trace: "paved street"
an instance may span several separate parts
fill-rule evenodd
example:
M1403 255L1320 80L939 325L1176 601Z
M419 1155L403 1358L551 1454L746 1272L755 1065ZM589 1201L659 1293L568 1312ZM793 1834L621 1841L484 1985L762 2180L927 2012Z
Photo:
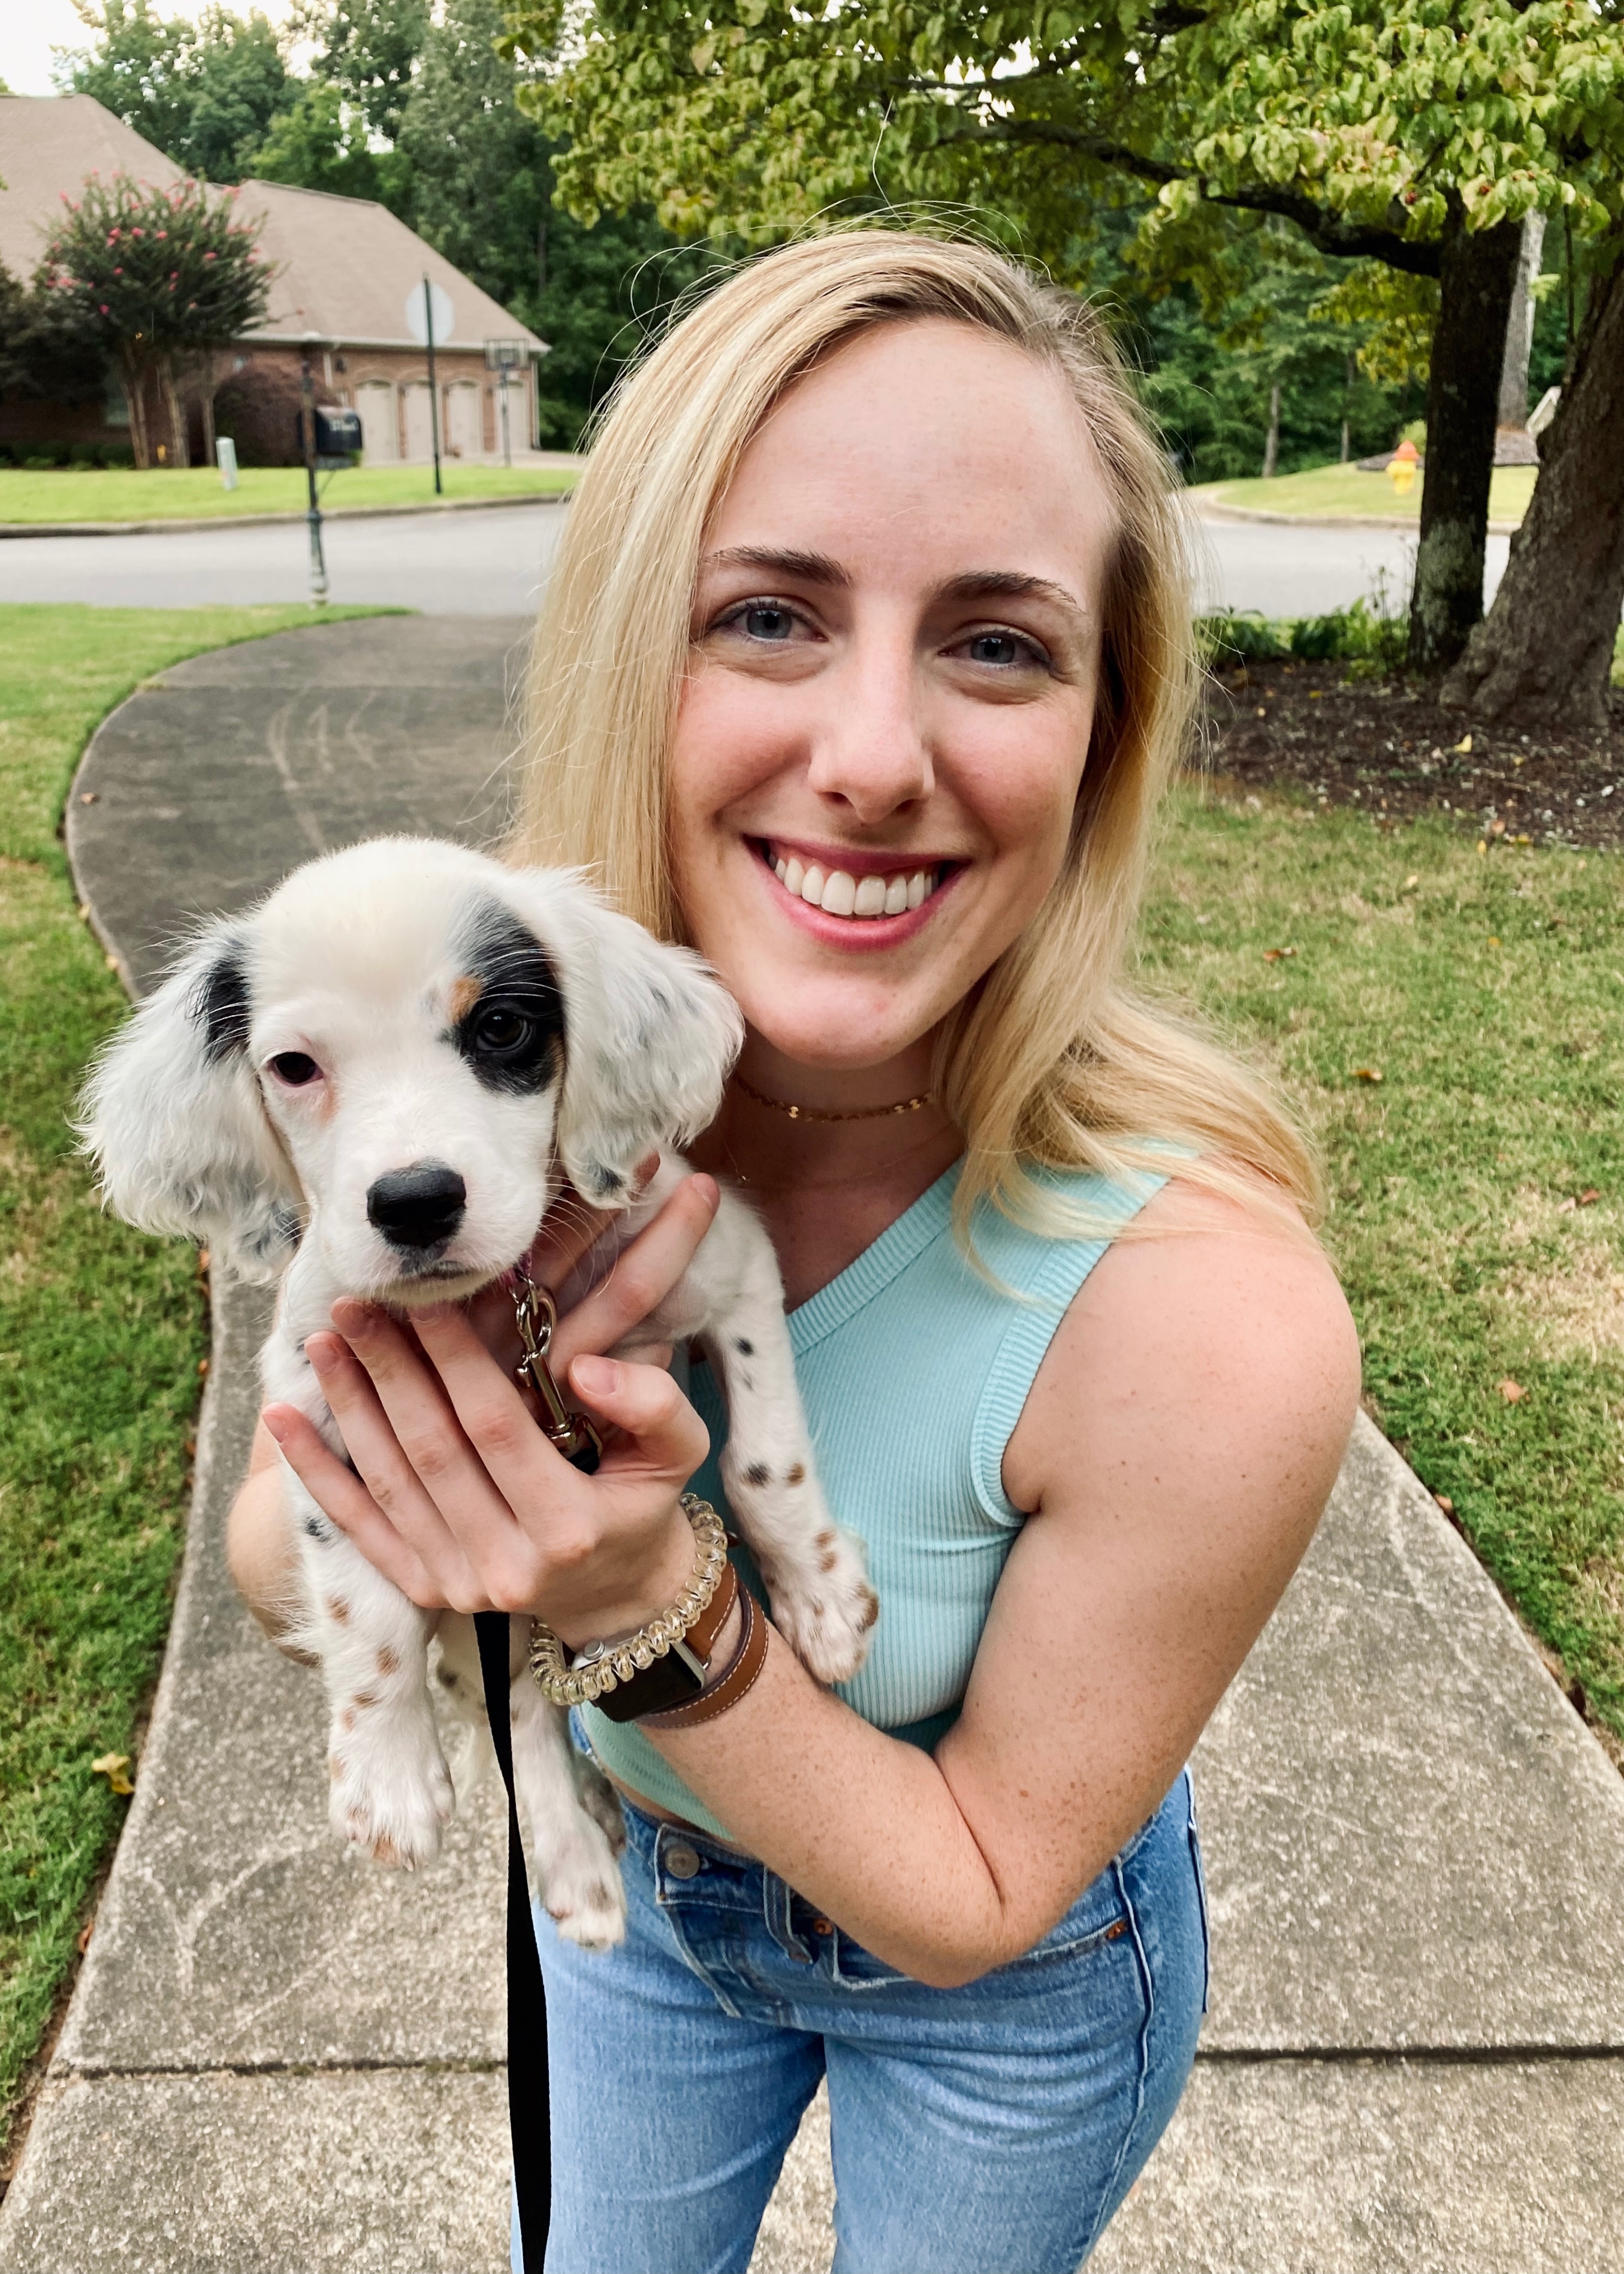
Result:
M307 542L304 526L292 523L159 534L0 539L0 599L169 606L300 601L307 592ZM408 606L427 614L496 616L530 614L562 528L565 507L541 507L333 522L325 524L333 601ZM1408 594L1414 541L1400 530L1209 521L1196 530L1199 605L1288 615L1320 614L1369 595L1380 573L1394 603ZM1508 539L1490 538L1485 591L1492 596L1505 566Z
M1212 1999L1194 2080L1173 2126L1091 2264L1107 2274L1616 2274L1624 2173L1624 1787L1463 1543L1392 1448L1361 1418L1327 1518L1275 1617L1201 1740L1195 1763L1211 1888ZM327 1834L318 1688L260 1638L226 1577L222 1530L258 1404L252 1354L266 1322L264 1294L215 1283L214 1349L184 1570L164 1674L125 1831L21 2166L0 2212L4 2274L291 2274L341 2263L348 2274L496 2274L507 2261L499 1824L490 1790L461 1813L441 1864L409 1879L345 1859ZM461 618L314 627L180 664L113 712L93 741L69 803L68 849L81 892L137 992L151 985L175 933L202 909L237 907L293 862L370 829L429 828L486 842L500 825L518 621ZM831 2165L821 2100L792 2152L754 2258L754 2274L827 2274L832 2244Z

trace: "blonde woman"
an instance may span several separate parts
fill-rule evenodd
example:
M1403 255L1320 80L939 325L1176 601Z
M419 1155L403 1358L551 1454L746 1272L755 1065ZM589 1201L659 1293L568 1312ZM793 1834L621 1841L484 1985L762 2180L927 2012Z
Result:
M703 1237L720 1175L740 1182L775 1239L823 1482L840 1520L863 1538L883 1608L867 1666L837 1694L821 1690L773 1635L757 1678L708 1720L673 1728L576 1717L626 1805L628 1939L588 1957L538 1924L553 2029L553 2274L741 2269L800 2114L828 2076L843 2274L1066 2274L1086 2258L1170 2117L1190 2069L1206 1996L1206 1922L1186 1757L1300 1559L1335 1478L1355 1406L1358 1357L1346 1307L1310 1234L1316 1180L1304 1142L1251 1078L1132 993L1124 975L1154 806L1188 726L1192 666L1179 531L1160 455L1094 320L984 248L864 230L771 253L691 312L622 388L574 504L538 637L534 742L515 857L584 863L630 915L705 953L742 1005L748 1040L700 1168L559 1337L573 1391L613 1435L604 1470L583 1479L530 1428L514 1445L508 1379L463 1313L417 1313L417 1339L354 1305L310 1344L358 1473L340 1466L289 1407L268 1412L269 1433L330 1516L420 1605L532 1611L574 1648L636 1629L670 1602L693 1562L682 1488L724 1499L707 1442L723 1419L710 1376L613 1359ZM268 1491L251 1482L237 1511L236 1564L252 1596L274 1593ZM748 1623L737 1607L710 1660L720 1675Z

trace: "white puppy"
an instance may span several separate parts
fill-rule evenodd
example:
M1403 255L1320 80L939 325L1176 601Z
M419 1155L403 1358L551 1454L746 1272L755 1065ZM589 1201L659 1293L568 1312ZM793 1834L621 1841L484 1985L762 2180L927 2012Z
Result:
M81 1131L114 1210L148 1231L192 1234L244 1277L282 1281L275 1323L261 1357L267 1396L299 1405L337 1451L342 1443L303 1346L344 1294L397 1309L468 1297L522 1259L567 1177L577 1192L635 1232L685 1171L668 1148L711 1120L742 1032L735 1005L694 954L658 942L565 871L512 869L447 843L394 838L326 856L296 871L252 912L207 927L93 1069ZM797 1390L775 1255L749 1209L729 1192L689 1271L639 1337L703 1342L725 1388L731 1426L721 1464L732 1507L767 1583L776 1624L820 1680L845 1679L861 1663L876 1609L859 1548L829 1518ZM437 1623L378 1574L283 1471L300 1537L304 1645L322 1662L330 1709L331 1821L341 1835L382 1860L412 1866L434 1856L454 1796L429 1701L427 1650ZM619 1811L525 1669L526 1621L515 1619L511 1700L516 1781L531 1831L531 1864L562 1933L590 1947L620 1939L624 1904L611 1835ZM447 1686L479 1688L471 1621L444 1614L438 1622ZM634 1200L635 1166L658 1146L659 1175Z

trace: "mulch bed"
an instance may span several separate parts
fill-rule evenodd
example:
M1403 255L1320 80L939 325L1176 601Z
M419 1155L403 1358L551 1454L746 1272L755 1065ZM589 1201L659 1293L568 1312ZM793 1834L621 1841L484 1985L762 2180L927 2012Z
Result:
M1294 787L1319 803L1357 805L1382 823L1438 811L1481 837L1615 847L1624 843L1624 705L1616 702L1606 730L1585 735L1486 727L1469 712L1441 708L1426 691L1402 680L1350 679L1345 664L1256 660L1207 678L1198 770L1226 779L1242 790Z

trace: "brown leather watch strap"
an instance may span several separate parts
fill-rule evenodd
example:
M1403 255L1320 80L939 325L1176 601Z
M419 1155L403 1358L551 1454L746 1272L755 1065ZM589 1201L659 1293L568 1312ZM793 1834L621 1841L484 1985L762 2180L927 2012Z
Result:
M657 1730L688 1729L715 1719L738 1703L756 1683L764 1664L768 1649L769 1623L748 1589L741 1586L737 1590L743 1619L740 1640L729 1665L718 1679L694 1700L676 1708L640 1716L640 1726Z
M653 1717L657 1712L695 1701L702 1693L700 1684L709 1674L712 1655L740 1591L735 1567L729 1560L724 1565L712 1599L682 1637L680 1645L600 1695L595 1704L612 1721L626 1722Z

